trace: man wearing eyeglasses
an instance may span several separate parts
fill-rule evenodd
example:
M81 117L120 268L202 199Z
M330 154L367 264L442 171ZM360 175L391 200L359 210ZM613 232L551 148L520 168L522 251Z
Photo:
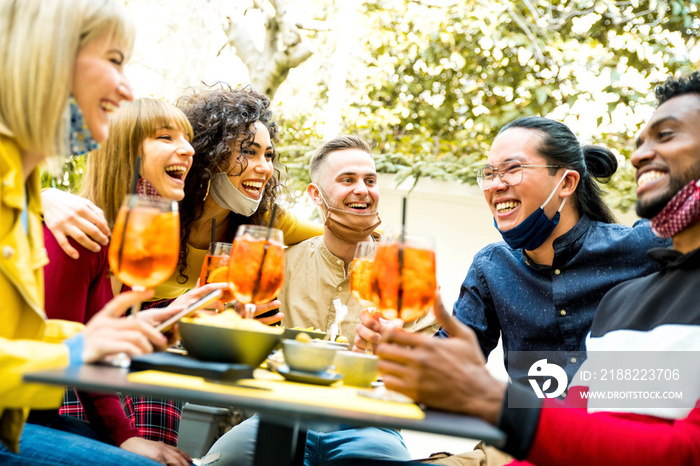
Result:
M640 221L631 228L614 223L615 218L604 202L596 179L609 179L617 168L617 160L610 150L595 146L581 146L572 132L564 124L542 117L524 117L505 126L494 140L486 164L477 171L477 180L504 241L489 245L475 255L454 307L454 315L474 330L484 354L488 356L502 336L505 364L511 380L527 384L528 371L538 354L547 354L571 377L584 360L584 343L598 304L606 292L618 283L648 274L659 267L645 255L648 249L669 246L669 242L653 235L647 221ZM367 315L362 315L355 342L355 350L364 349L368 342L376 343L383 328ZM446 332L442 329L437 335L445 338Z
M398 330L386 332L384 342L377 347L380 369L387 387L407 394L430 406L477 416L501 428L507 436L504 450L523 462L508 463L523 465L693 465L700 464L700 379L697 364L700 339L700 209L700 72L694 72L688 78L670 79L655 90L660 104L637 140L637 148L630 159L636 170L637 215L650 219L654 232L661 238L672 238L672 248L652 249L648 256L659 264L661 271L618 285L603 297L586 341L589 358L572 383L565 401L550 397L543 398L521 385L497 382L486 371L472 331L447 314L437 298L436 314L451 336L446 339L425 338ZM644 370L655 375L633 376L630 367ZM480 458L479 465L504 464ZM605 372L616 365L616 377ZM649 396L612 396L626 393Z

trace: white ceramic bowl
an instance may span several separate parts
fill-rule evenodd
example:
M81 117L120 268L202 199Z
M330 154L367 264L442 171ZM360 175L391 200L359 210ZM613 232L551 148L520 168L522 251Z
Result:
M371 387L371 385L377 378L377 356L368 354L350 351L340 351L335 355L334 366L337 373L344 375L343 384L346 385L367 388Z
M287 339L282 341L282 349L286 363L291 370L310 372L321 372L327 370L333 363L336 352L348 352L340 349L335 345L327 345L320 343L302 342Z

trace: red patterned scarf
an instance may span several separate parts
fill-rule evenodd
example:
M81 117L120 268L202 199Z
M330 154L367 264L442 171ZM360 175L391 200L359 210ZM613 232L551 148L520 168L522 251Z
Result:
M700 180L690 183L678 192L659 213L650 220L653 232L658 236L662 238L669 238L677 234L700 220Z
M137 194L141 196L148 195L146 196L162 197L153 185L149 181L142 177L139 180L137 184Z

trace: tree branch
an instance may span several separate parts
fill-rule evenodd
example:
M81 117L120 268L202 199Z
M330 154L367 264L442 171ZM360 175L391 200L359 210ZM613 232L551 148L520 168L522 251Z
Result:
M257 48L251 39L251 35L244 26L245 12L229 18L229 26L225 31L229 39L228 43L235 47L238 56L248 69L251 83L255 89L271 98L287 76L290 70L309 58L313 53L304 41L294 19L287 9L285 0L253 0L253 6L261 12L265 28L265 38L262 50Z
M225 32L228 38L228 43L235 48L236 53L247 66L256 60L260 53L240 20L242 18L233 17L229 17L229 25Z
M595 11L595 6L585 10L571 10L555 19L554 18L548 19L548 23L551 25L546 29L550 30L555 31L559 29L565 25L568 21L574 17L579 16L584 16Z
M327 21L311 20L298 20L295 24L296 27L303 30L312 31L329 31L335 27Z
M519 13L513 8L510 2L506 2L507 9L512 18L515 22L526 35L532 45L533 49L533 53L536 59L540 64L544 63L544 56L532 32L528 27L524 20L520 17Z
M665 19L666 13L667 10L661 5L659 5L659 11L657 19L652 23L650 25L651 29L652 28L658 25Z
M535 24L539 24L539 22L541 18L537 10L532 3L528 0L522 0L525 5L533 16L535 20Z
M265 17L273 17L277 8L277 2L274 0L253 0L254 8L261 10Z
M647 15L655 11L652 9L647 10L634 15L628 16L624 16L611 14L607 12L603 16L614 20L615 24L619 24L631 21L639 17Z

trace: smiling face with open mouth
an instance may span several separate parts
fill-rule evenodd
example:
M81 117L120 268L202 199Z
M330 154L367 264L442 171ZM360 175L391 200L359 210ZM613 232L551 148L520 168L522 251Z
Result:
M98 142L102 142L107 139L109 132L109 123L110 115L119 107L119 103L123 100L133 101L132 91L124 73L124 65L126 58L124 48L114 40L104 37L95 39L87 43L79 50L74 67L74 76L71 91L82 112L93 139Z
M507 231L517 226L540 207L554 189L561 177L551 175L548 168L522 168L522 181L514 186L507 185L496 175L490 187L484 191L485 198L500 230ZM544 157L540 156L538 151L543 137L539 131L523 128L514 127L507 130L497 136L492 145L488 157L487 164L496 167L503 162L518 161L523 165L551 165ZM559 206L559 202L552 201L544 207L546 215L550 218L554 216Z
M253 124L251 129L254 133L254 139L250 145L244 144L244 148L240 150L240 141L235 141L235 147L232 148L231 165L228 169L229 179L235 188L251 199L257 200L262 196L264 187L272 176L274 172L273 162L274 158L274 148L271 141L269 132L265 125L258 121ZM241 155L245 158L247 165L241 174L240 170L241 164L237 161Z
M630 160L636 169L637 195L637 213L640 217L649 218L654 217L683 186L700 178L700 135L698 131L700 124L700 96L696 94L684 94L668 100L657 109L649 123L640 134L637 140L637 147Z
M374 212L378 209L379 192L374 161L371 155L359 149L345 149L328 154L325 165L322 184L323 194L330 207L361 214Z
M184 192L185 178L191 167L194 150L184 133L173 126L158 128L153 136L145 139L142 145L143 157L143 177L151 183L162 197L178 201L184 199Z

